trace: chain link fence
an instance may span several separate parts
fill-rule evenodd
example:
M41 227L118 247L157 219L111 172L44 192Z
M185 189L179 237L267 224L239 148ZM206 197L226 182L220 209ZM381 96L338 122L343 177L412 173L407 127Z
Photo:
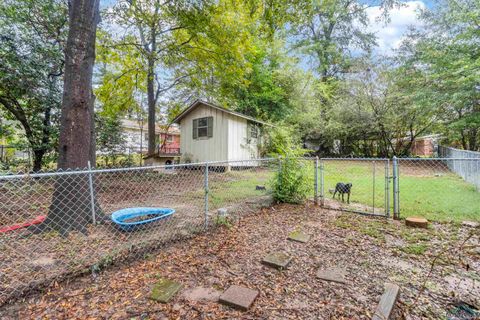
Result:
M459 222L463 220L471 220L476 221L480 220L480 191L478 187L480 183L480 170L474 168L480 168L480 159L470 158L398 158L397 190L399 194L395 198L398 212L402 212L402 216L409 215L421 215L426 216L433 220L453 220ZM468 175L458 173L457 168L471 168Z
M446 164L451 171L454 172L460 176L466 181L475 185L478 190L480 190L480 152L477 152L465 150L461 150L449 147L439 146L438 152L440 158L459 159L474 159L472 160L457 161L453 160L446 160Z
M271 203L268 181L278 167L278 160L263 159L233 162L220 162L132 168L69 171L49 173L10 175L0 176L0 305L12 298L33 289L64 279L69 276L98 270L119 260L143 258L166 243L191 236L220 224L226 224L246 212ZM121 208L151 207L172 208L176 211L169 217L145 225L130 232L120 229L110 218L111 214ZM218 214L220 208L227 208L228 216Z
M391 200L390 191L391 164L389 159L332 158L318 159L319 165L320 193L321 205L326 208L365 214L386 216L390 216L390 202Z
M81 273L95 272L108 265L124 260L141 259L170 242L189 237L220 225L229 224L246 213L255 211L272 203L271 180L282 165L282 159L258 159L254 160L183 164L129 168L84 170L0 176L0 305L26 292ZM426 213L443 218L460 214L480 220L480 191L449 168L448 161L475 161L476 166L480 160L429 159L401 159L301 158L299 164L308 170L308 183L312 185L310 197L318 204L326 208L382 216L394 216ZM136 207L157 207L174 209L176 213L131 231L125 231L112 222L110 215L117 210Z

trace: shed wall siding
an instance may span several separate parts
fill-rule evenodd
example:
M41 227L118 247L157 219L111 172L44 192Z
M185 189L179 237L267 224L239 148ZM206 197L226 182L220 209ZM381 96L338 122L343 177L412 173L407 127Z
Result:
M193 110L180 121L181 133L180 137L181 141L181 152L184 157L190 155L192 161L196 162L211 161L217 161L226 160L228 156L227 146L228 138L228 114L209 106L201 105ZM193 119L194 119L213 116L213 136L210 138L193 139L192 135L193 125Z
M233 115L228 115L228 160L240 160L258 158L258 149L256 139L251 139L250 143L247 143L247 120Z

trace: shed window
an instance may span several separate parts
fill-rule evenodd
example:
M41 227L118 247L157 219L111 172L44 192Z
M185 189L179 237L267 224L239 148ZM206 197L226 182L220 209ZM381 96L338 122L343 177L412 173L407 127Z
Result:
M247 124L247 137L249 140L253 138L256 139L258 138L258 126L254 123L249 121Z
M209 138L213 136L213 117L203 117L205 118L201 118L195 119L193 121L193 139L204 138Z

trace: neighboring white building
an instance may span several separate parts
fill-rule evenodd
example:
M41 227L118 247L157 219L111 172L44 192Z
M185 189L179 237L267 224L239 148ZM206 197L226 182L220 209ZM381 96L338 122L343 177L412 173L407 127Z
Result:
M259 157L260 135L260 128L264 125L269 125L263 122L247 116L201 100L197 100L175 118L174 122L180 125L180 146L183 162L196 162L213 161L254 159Z
M122 130L125 136L126 142L125 146L132 152L139 153L146 153L148 148L148 132L147 121L140 121L124 119L122 121ZM172 150L179 148L179 137L180 133L178 129L171 126L167 135L158 124L154 130L156 131L156 135L157 145L163 144L161 145L173 153L179 153L179 150ZM162 140L166 139L166 141Z

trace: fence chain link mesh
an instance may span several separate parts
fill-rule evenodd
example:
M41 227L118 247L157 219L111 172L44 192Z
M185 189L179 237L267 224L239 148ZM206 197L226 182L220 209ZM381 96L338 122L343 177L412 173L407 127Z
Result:
M390 177L392 176L390 160L386 159L364 159L342 158L327 158L319 160L320 164L319 167L320 173L321 203L326 208L353 212L372 215L388 216L390 209L390 195L389 191L391 186ZM348 185L347 190L343 190L339 184Z
M281 166L282 159L259 159L252 160L187 164L130 168L83 170L34 174L2 175L0 181L0 305L32 289L42 287L76 274L94 272L110 264L127 259L141 259L157 250L169 242L189 237L220 225L232 223L243 214L271 204L272 196L270 182ZM397 199L402 215L415 214L419 209L443 217L460 212L479 216L480 193L474 186L479 180L479 160L426 159L325 159L303 158L298 162L308 170L308 182L312 187L309 196L325 208L386 216L394 209L394 162L397 166ZM117 210L133 207L153 207L172 208L177 211L172 215L132 231L122 231L111 221L110 215ZM343 202L338 192L333 197L337 183L352 183L349 204L345 193ZM33 222L40 216L48 216L43 223L24 228L19 225L28 221ZM455 172L459 166L471 168L466 178Z
M459 217L477 220L480 215L480 158L398 158L398 184L399 194L397 199L398 203L398 210L404 218L407 215L427 215L436 220L445 221L449 220L458 221Z

